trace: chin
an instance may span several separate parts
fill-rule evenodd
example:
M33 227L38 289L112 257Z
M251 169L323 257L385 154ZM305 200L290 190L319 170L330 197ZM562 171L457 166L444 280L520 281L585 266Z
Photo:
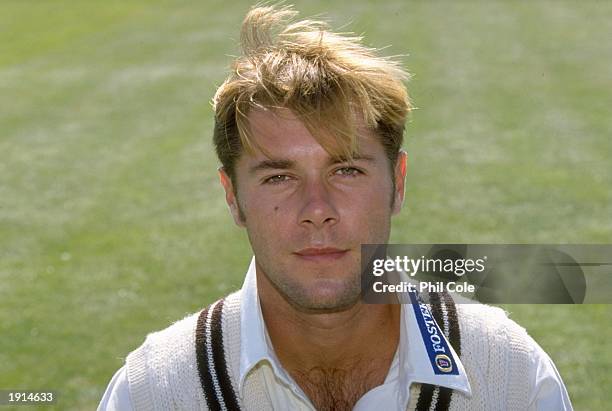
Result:
M352 284L347 284L343 281L340 285L336 282L324 281L323 284L318 284L314 287L310 287L298 293L292 292L293 295L288 296L294 306L302 311L321 312L337 312L346 310L352 307L359 301L361 294L359 286L356 287Z

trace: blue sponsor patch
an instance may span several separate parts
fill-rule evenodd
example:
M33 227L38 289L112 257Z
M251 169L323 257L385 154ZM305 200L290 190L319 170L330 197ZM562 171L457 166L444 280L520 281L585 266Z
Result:
M426 304L422 303L414 291L409 293L421 335L429 357L434 373L438 375L458 375L458 369L453 355L442 332L438 326L429 308Z

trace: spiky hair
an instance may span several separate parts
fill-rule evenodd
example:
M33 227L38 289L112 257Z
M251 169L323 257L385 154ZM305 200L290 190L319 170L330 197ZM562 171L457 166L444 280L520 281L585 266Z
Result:
M379 55L377 50L363 46L361 37L348 33L334 33L325 22L317 20L296 20L297 12L290 6L255 6L247 14L242 24L240 39L242 54L233 62L231 74L218 89L213 100L215 115L214 141L217 154L225 170L234 180L234 166L243 149L251 150L257 147L251 135L248 118L249 112L254 109L272 110L282 108L291 110L327 152L336 157L351 158L358 150L356 132L357 119L378 134L390 160L393 165L402 144L404 124L411 107L403 81L409 77L396 60Z

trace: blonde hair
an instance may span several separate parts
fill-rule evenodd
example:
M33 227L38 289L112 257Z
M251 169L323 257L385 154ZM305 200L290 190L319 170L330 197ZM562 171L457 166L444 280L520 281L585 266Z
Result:
M378 56L377 50L361 45L362 37L332 32L326 22L314 20L294 20L298 13L289 6L255 6L247 14L243 22L240 37L242 53L233 63L231 74L218 89L213 100L215 115L214 142L217 154L225 170L233 180L235 163L244 148L251 150L257 147L251 135L248 120L249 110L284 108L291 110L302 122L319 144L332 156L349 159L358 152L355 125L359 119L379 136L390 161L393 166L402 143L404 124L411 107L403 81L409 76L394 59Z

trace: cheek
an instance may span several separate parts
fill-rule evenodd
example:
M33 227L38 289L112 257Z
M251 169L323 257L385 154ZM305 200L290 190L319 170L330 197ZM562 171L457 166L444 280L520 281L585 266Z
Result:
M255 196L250 200L245 202L245 206L247 210L246 215L254 220L258 220L266 223L272 223L277 219L281 218L286 220L287 213L291 208L290 206L281 200L269 197Z
M263 261L271 261L275 260L287 250L288 245L293 243L296 231L290 224L294 221L284 212L290 208L284 205L272 202L265 202L261 203L250 203L245 226L250 244L255 254Z
M361 230L365 230L371 233L387 231L390 224L392 210L391 206L392 192L391 184L381 184L381 186L364 191L358 196L354 196L351 201L347 203L346 213L351 225L355 228L360 227Z
M276 237L285 233L289 224L294 221L289 214L291 207L283 202L276 199L259 196L254 196L250 198L246 197L244 203L246 219L246 224L252 233L262 233L259 236ZM269 238L267 241L272 242ZM271 233L276 235L271 236Z
M384 197L365 197L361 199L352 201L348 206L346 216L351 221L351 225L354 224L361 226L370 226L375 227L380 225L385 221L390 219L391 213L391 209L389 201L389 196L385 195Z
M391 204L391 200L393 196L393 190L391 178L386 179L378 179L379 183L370 185L364 188L356 195L352 196L352 200L351 203L353 204L365 213L386 215L390 212Z

